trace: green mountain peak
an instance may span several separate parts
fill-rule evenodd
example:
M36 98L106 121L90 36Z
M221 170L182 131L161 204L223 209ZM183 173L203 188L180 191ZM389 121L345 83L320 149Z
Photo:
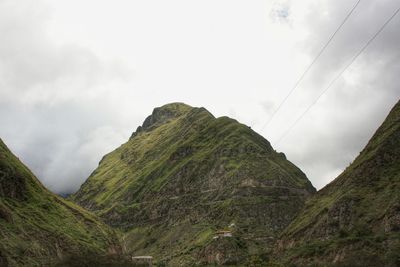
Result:
M268 141L245 125L227 117L216 118L204 108L195 108L179 103L174 103L155 109L151 114L126 143L104 157L97 168L72 198L81 205L93 211L111 226L117 227L125 232L124 239L130 253L138 255L152 255L159 260L168 262L172 265L223 262L240 262L248 258L251 253L263 253L271 246L278 233L285 228L299 211L307 197L316 191L301 170L287 160L285 156L276 152ZM228 229L233 224L234 239L218 242L214 238L220 230ZM220 259L218 253L228 255ZM238 251L233 257L233 250Z
M148 131L153 129L167 122L178 118L184 115L193 110L193 107L183 103L175 102L177 103L172 103L161 106L154 109L151 115L148 116L143 123L142 126L139 126L136 131L132 134L132 138L138 133L142 131Z

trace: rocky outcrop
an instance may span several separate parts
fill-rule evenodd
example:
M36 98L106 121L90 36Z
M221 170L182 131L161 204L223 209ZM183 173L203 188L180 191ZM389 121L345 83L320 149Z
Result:
M6 164L9 161L14 160L9 156L10 152L4 143L0 139L0 149L6 152L0 154L0 198L10 198L18 200L22 200L26 199L27 192L26 191L26 187L25 180L22 174L16 169L14 165ZM27 170L21 170L22 172Z
M200 262L206 265L216 265L220 266L223 265L234 266L244 262L247 258L245 251L248 249L245 242L236 237L224 237L212 240L209 244L202 249L199 255Z
M131 138L135 137L138 134L143 131L148 131L157 127L161 125L186 113L191 107L185 104L181 103L173 103L167 105L163 107L159 107L154 109L151 115L146 118L142 125L137 128L135 132L131 136Z

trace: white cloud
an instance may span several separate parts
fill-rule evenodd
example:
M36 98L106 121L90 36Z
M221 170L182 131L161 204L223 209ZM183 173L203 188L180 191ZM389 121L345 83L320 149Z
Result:
M92 0L46 1L22 1L0 0L0 125L0 136L33 170L49 188L57 192L75 190L94 168L104 153L124 142L155 106L175 101L182 101L195 106L204 106L218 116L229 115L259 130L353 5L354 1L340 0L274 1L212 0L198 1L176 0L170 1ZM396 18L366 52L331 89L277 147L302 168L317 187L323 186L345 167L358 153L400 95L398 76L399 70L399 18ZM313 100L345 63L374 32L396 7L396 0L362 1L348 22L263 134L273 143Z

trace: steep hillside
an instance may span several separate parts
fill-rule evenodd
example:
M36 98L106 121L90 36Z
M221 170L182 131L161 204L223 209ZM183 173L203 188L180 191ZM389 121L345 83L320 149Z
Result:
M74 204L64 200L46 190L32 173L10 151L0 139L0 266L53 266L57 262L72 256L116 254L119 248L115 233L106 225L98 221L95 217Z
M286 261L304 266L400 266L400 104L398 102L364 149L351 165L338 177L331 183L317 193L307 204L305 208L285 232L282 239L279 243L279 250L286 256Z
M306 198L315 190L304 174L281 153L277 153L271 146L269 142L246 126L228 117L216 118L204 108L195 108L179 103L172 103L156 109L132 135L129 141L104 157L95 170L72 199L84 207L93 211L109 224L125 231L125 248L135 255L152 255L159 261L167 262L173 266L186 265L190 263L215 263L226 264L246 261L251 254L254 259L266 252L277 236L291 221L301 208ZM214 238L220 230L231 231L224 233L233 237Z

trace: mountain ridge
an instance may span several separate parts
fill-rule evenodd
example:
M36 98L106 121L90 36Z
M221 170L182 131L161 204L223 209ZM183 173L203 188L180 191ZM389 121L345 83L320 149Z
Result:
M110 225L122 229L126 234L126 239L133 253L151 253L173 264L190 264L202 261L206 262L241 261L251 251L262 253L276 235L290 220L297 212L308 195L313 194L315 190L302 171L287 160L283 153L277 153L268 141L245 125L227 117L216 118L204 108L194 108L182 103L172 103L156 109L132 135L128 141L102 159L98 167L72 198L77 203L99 215ZM220 229L227 228L231 224L235 225L236 241L216 249L220 244L213 244L213 235ZM237 250L243 254L234 259L227 257L218 260L217 254L229 254L230 249ZM170 249L166 249L169 242L181 242ZM205 251L212 251L216 253L208 258L204 256ZM156 235L163 232L168 236L157 240ZM168 257L181 250L181 256ZM180 241L176 240L178 232L181 236ZM238 246L247 246L239 250ZM149 240L155 240L147 244Z
M48 191L33 174L8 148L0 138L0 266L40 266L48 264L53 265L70 257L119 254L121 253L117 234L107 226L99 221L96 217L75 204L65 200Z
M83 208L48 191L35 176L8 148L0 138L0 267L53 265L65 261L65 266L98 265L111 256L116 264L126 264L127 256L153 255L156 266L213 266L217 265L238 266L353 266L400 266L400 105L399 101L354 161L333 181L317 192L303 172L274 149L268 141L249 127L229 117L215 117L204 108L196 108L179 102L157 107L132 134L128 141L103 157L98 166L82 185L79 191L69 197ZM99 258L88 263L85 257ZM68 264L69 256L74 260ZM93 211L94 215L84 209ZM100 218L110 226L105 225Z
M376 131L365 147L351 164L333 181L315 194L307 203L305 207L285 231L279 243L279 249L286 255L288 262L296 262L301 266L322 266L329 263L333 266L398 266L400 251L400 158L400 101L392 109L383 123Z

